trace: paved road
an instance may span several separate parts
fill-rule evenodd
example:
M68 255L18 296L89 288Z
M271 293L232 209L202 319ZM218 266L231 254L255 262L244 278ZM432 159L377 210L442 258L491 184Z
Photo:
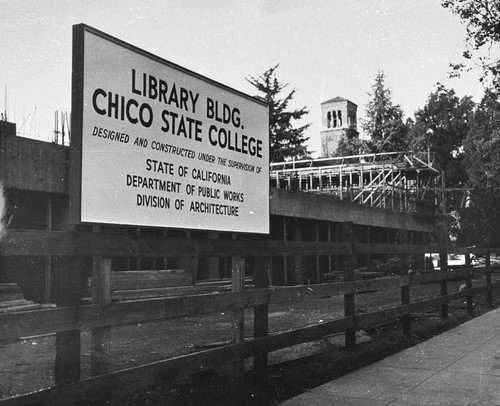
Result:
M497 309L413 347L293 398L283 403L282 406L316 406L339 405L372 406L435 405L500 406L500 309Z

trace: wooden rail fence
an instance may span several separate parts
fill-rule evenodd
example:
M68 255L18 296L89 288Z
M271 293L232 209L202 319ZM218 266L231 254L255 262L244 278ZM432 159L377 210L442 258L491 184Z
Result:
M500 249L459 248L452 251L470 258L471 253L485 256L485 266L448 270L447 262L448 247L439 244L425 245L407 245L403 236L400 244L366 244L353 242L349 224L344 229L344 243L220 240L184 240L172 238L153 238L96 233L46 232L11 232L0 245L0 255L54 255L76 257L88 255L94 257L94 266L105 281L110 268L108 258L115 255L159 256L163 255L232 256L233 282L232 292L172 297L165 297L123 302L111 302L105 294L94 298L93 304L82 305L67 293L62 305L56 308L0 314L0 341L16 340L20 337L57 333L57 349L54 387L33 393L0 400L0 405L45 405L83 403L110 398L119 393L161 383L168 379L217 367L224 364L232 364L237 378L243 374L242 361L247 358L254 358L254 375L264 381L268 362L267 354L276 350L319 339L335 333L345 333L346 348L354 350L356 346L355 330L387 322L400 321L406 334L410 333L410 315L440 309L440 315L447 318L449 302L466 298L468 312L473 313L473 294L486 293L489 306L493 306L493 290L500 287L500 282L492 280L492 274L498 269L490 264L490 253L498 253ZM107 372L101 358L96 360L92 378L80 380L80 335L83 330L91 330L95 343L104 343L112 327L132 323L150 322L180 317L233 311L234 344L167 359L119 371ZM268 286L269 257L280 255L343 255L343 282L301 286ZM344 317L334 320L274 334L269 333L269 304L339 296L344 296ZM356 255L378 254L382 253L400 257L401 266L399 275L367 280L354 280L354 267ZM355 313L356 295L362 292L392 290L398 289L401 294L401 303L397 306L360 314ZM440 253L441 270L427 273L408 275L408 255ZM410 302L410 287L431 282L439 283L441 295L425 301ZM254 257L255 289L244 290L244 281L245 257ZM245 339L243 317L246 309L254 309L254 335L252 339ZM452 280L465 280L466 289L448 294L448 282ZM472 278L486 275L484 284L473 287ZM103 294L110 287L104 283L98 287Z

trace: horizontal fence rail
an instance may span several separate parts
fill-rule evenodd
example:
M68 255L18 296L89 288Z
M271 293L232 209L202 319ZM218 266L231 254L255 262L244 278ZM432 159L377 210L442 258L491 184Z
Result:
M492 307L492 292L500 287L500 281L492 280L492 276L500 267L490 265L489 254L500 252L498 248L490 249L474 247L452 249L440 244L408 244L403 242L399 244L360 243L350 240L342 242L247 240L206 240L85 232L34 232L11 231L0 243L0 256L35 256L39 255L108 257L134 255L144 257L168 256L219 257L232 257L233 281L232 292L212 293L114 302L103 300L94 304L74 305L11 313L0 313L0 341L14 341L22 337L50 334L71 334L77 338L82 331L91 330L93 335L123 325L216 313L232 312L235 322L235 338L231 344L113 372L106 372L90 378L62 384L30 394L0 400L0 405L47 405L104 400L123 392L162 383L166 380L229 364L237 365L247 358L254 358L254 370L265 377L267 365L267 355L273 351L316 340L332 334L345 334L346 349L353 349L356 345L355 330L399 321L405 333L410 331L409 322L412 314L439 310L442 317L447 317L449 302L466 299L468 313L473 311L472 295L486 293L488 304ZM274 256L337 255L344 257L342 265L343 281L318 284L290 286L267 286L268 259ZM344 299L344 317L287 331L268 333L269 306L329 297ZM379 255L392 255L401 259L399 275L366 280L354 280L355 257L359 255ZM355 313L355 295L374 292L399 291L402 297L399 305L379 310L370 309L363 313ZM423 273L408 273L408 255L439 254L441 261L441 270ZM486 255L486 265L447 269L446 256L451 252L463 255ZM410 291L413 286L434 283L440 286L440 295L427 300L410 302ZM255 257L255 288L244 290L244 257ZM244 337L243 311L249 309L254 311L254 336L250 339ZM449 281L465 281L464 288L448 294ZM472 279L486 276L485 283L472 287Z
M0 255L13 256L33 256L50 255L67 256L100 255L112 257L125 255L146 257L169 256L195 256L200 257L221 256L270 256L293 255L299 253L303 255L351 255L355 253L366 254L403 254L438 253L441 249L441 244L413 244L325 242L308 241L234 240L200 240L170 237L142 236L85 232L45 231L9 231L8 235L0 242ZM477 255L500 254L500 248L458 247L447 252L459 255L473 254Z
M439 271L420 275L387 277L375 279L301 286L275 287L248 290L243 292L234 292L171 297L112 303L104 305L86 305L64 308L56 308L13 313L0 313L0 324L3 328L0 332L0 341L11 340L27 336L40 335L69 330L83 330L98 327L110 327L134 323L154 321L255 307L259 305L301 301L320 297L337 296L372 291L392 290L406 286L414 286L426 283L463 279L473 276L500 270L500 267L489 267L461 269L454 271ZM490 287L485 285L455 293L433 300L430 308L443 304L485 289ZM410 306L425 308L425 302L419 305L414 303ZM362 319L371 317L369 313L356 318Z
M201 240L169 237L141 236L84 232L63 232L30 231L28 232L16 231L9 233L0 243L0 255L13 256L36 256L47 255L70 256L99 256L118 257L127 255L144 257L177 256L209 257L214 256L241 256L245 257L275 255L292 255L295 251L305 255L326 255L335 252L346 254L352 254L352 244L340 242L327 242L252 240Z
M0 401L0 405L29 405L52 404L65 404L72 401L89 402L96 399L96 394L106 394L109 398L114 394L123 393L124 386L128 390L141 389L146 381L150 385L160 384L166 380L210 369L221 365L307 342L317 340L332 334L341 333L353 328L363 328L375 324L397 320L411 313L428 311L450 302L483 292L487 289L500 288L500 281L495 284L487 287L482 286L458 292L442 297L344 318L267 336L242 343L229 345L215 349L202 351L124 370L116 371L106 375L87 379L62 387L57 387L41 391L37 393Z

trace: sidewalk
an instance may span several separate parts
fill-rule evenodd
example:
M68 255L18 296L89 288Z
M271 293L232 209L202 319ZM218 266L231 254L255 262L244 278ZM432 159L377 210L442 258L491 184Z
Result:
M496 309L418 345L408 349L288 400L281 405L286 406L314 406L341 405L370 406L437 405L500 406L500 309Z

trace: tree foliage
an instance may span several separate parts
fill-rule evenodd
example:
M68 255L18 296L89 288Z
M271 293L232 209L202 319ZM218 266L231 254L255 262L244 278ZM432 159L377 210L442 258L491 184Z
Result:
M293 121L302 119L309 112L304 105L301 109L289 110L289 104L295 95L296 89L294 89L283 97L281 95L282 91L289 85L279 81L276 75L276 71L280 64L268 69L261 75L257 77L250 76L245 79L256 88L261 94L256 97L268 103L270 108L269 117L270 153L270 160L273 162L279 162L289 158L305 158L309 156L309 152L305 143L309 138L303 134L310 125L309 123L298 127L294 127Z
M415 113L415 122L408 136L409 149L416 151L429 151L435 158L435 167L439 170L445 172L446 186L463 186L466 179L466 174L463 164L463 143L468 133L473 115L474 104L469 96L459 98L453 89L448 89L439 83L437 89L429 95L426 105Z
M500 188L500 101L498 95L491 90L487 90L481 102L475 111L471 129L464 142L465 156L465 162L469 178L469 183L472 187L495 188Z
M468 61L472 60L474 54L479 54L479 65L483 68L484 72L483 78L490 78L494 87L500 91L500 2L497 0L442 0L443 7L450 9L453 13L459 16L467 25L466 41L466 47L463 53L463 57ZM458 73L464 69L466 65L462 63L451 65L455 72Z
M468 181L467 185L473 189L467 206L461 213L462 233L461 237L464 244L471 245L483 245L496 246L500 245L500 190L500 103L498 94L491 90L487 90L480 104L476 110L470 131L464 141L464 162L468 176Z
M369 153L369 148L364 140L359 139L359 135L358 131L353 128L348 128L342 136L339 141L338 146L335 152L335 156L343 156L356 155L360 154Z
M406 145L406 136L408 132L408 128L403 121L403 111L399 105L393 104L392 99L392 92L385 84L385 75L383 71L378 70L372 90L368 95L371 99L366 106L366 115L367 119L363 121L362 126L364 131L370 138L369 145L373 152L388 152L404 150Z

